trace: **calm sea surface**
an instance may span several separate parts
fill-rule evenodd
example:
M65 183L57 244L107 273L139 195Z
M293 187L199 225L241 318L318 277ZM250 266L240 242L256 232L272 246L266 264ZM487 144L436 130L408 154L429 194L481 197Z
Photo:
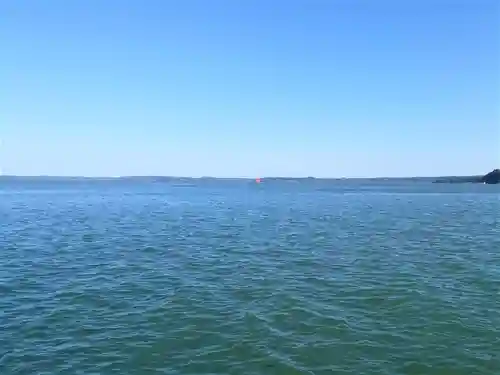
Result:
M0 375L159 374L230 374L449 375L500 374L500 186L431 184L426 182L391 182L265 181L259 185L246 181L207 181L156 183L136 181L22 181L0 180Z

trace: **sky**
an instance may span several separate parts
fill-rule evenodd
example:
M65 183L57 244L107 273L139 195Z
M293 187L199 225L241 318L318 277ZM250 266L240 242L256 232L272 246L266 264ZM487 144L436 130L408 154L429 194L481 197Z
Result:
M244 177L286 176L347 177L464 175L485 173L500 166L500 0L106 0L7 0L0 2L0 164L3 174L97 176L144 175Z

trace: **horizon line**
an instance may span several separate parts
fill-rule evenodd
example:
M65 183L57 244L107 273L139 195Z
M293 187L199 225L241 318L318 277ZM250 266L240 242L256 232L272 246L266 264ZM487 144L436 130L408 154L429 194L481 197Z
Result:
M0 174L0 179L5 178L43 178L66 179L105 179L112 180L129 179L152 178L177 179L187 179L200 180L204 179L229 180L254 180L258 179L263 180L275 179L314 180L371 180L376 179L380 180L395 179L419 179L442 178L471 178L484 176L484 174L466 175L446 175L424 176L399 176L401 177L392 176L338 177L326 177L304 176L282 176L246 177L212 176L185 176L163 175L134 175L112 176L95 176L73 175L45 175L43 174L37 175Z

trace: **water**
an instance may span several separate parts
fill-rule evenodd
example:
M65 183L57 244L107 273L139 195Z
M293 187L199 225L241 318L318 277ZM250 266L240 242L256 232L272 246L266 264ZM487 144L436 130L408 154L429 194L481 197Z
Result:
M322 374L355 375L397 374L454 375L492 374L500 373L500 186L430 184L426 182L384 182L274 181L257 185L247 181L195 181L188 184L135 181L13 181L0 179L0 371L1 375L106 374Z

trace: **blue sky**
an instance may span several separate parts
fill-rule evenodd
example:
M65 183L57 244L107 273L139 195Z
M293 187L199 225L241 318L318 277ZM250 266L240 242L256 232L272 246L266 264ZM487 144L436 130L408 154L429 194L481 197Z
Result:
M500 3L495 0L299 0L159 0L127 1L10 0L1 2L0 43L2 47L0 77L0 164L5 174L37 175L41 174L103 176L122 175L243 176L390 176L468 174L482 173L500 165Z

